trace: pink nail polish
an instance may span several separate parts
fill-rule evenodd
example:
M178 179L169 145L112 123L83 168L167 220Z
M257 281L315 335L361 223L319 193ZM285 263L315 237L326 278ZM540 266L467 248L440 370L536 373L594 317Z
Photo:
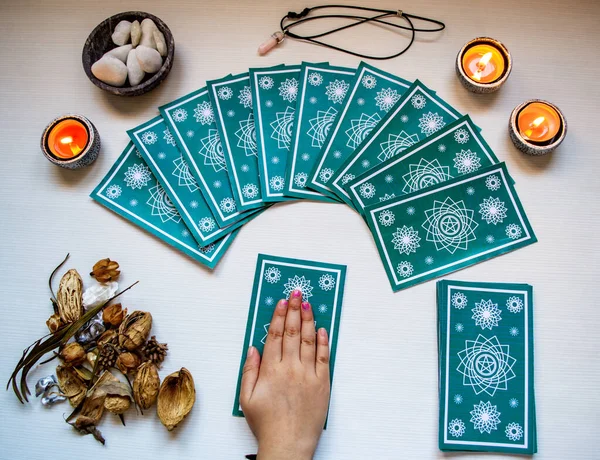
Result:
M282 300L280 303L280 307L283 308L287 308L288 304L288 301L286 300Z
M310 309L310 304L307 302L303 302L301 306L302 306L302 309L306 311Z
M299 290L294 290L292 294L293 297L301 297L302 295L301 291Z

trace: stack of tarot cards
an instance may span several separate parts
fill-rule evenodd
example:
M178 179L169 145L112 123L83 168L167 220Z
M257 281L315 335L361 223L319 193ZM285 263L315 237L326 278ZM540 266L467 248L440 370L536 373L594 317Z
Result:
M443 280L437 283L438 331L439 343L439 445L441 450L497 451L510 453L531 454L537 452L536 416L534 388L533 311L533 288L526 284L480 283Z
M396 291L535 242L536 238L524 212L505 164L500 162L472 120L455 109L417 79L414 84L362 62L357 69L336 67L326 63L306 63L251 69L244 73L206 82L206 86L159 108L160 115L128 131L131 141L104 180L94 191L91 197L208 266L214 267L244 224L278 201L304 199L348 205L364 217L373 235L392 288Z

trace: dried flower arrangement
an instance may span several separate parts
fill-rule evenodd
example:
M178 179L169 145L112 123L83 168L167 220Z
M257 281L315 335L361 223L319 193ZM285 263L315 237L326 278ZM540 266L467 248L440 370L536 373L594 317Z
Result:
M133 405L142 413L156 403L158 418L170 432L190 413L195 401L195 391L193 377L185 367L165 377L161 385L158 371L168 351L168 344L158 342L155 336L149 337L152 326L152 316L149 312L137 311L130 313L119 303L110 303L138 282L117 293L120 264L107 258L96 262L90 274L97 282L83 291L83 282L77 270L71 268L62 276L56 296L52 288L53 277L68 259L69 254L50 275L49 284L54 312L46 322L50 334L37 340L25 350L10 378L7 387L11 385L18 399L24 404L30 392L26 382L27 376L32 367L48 353L54 352L54 356L42 363L58 358L60 362L55 373L39 380L36 385L36 397L42 396L42 404L49 405L68 400L74 410L65 420L82 434L91 434L104 445L105 440L97 427L105 411L118 415L124 424L123 414ZM121 373L125 381L116 378L115 373Z

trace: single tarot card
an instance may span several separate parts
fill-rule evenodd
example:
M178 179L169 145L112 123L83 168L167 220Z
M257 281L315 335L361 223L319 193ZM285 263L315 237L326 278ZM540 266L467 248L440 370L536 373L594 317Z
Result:
M325 178L335 173L345 160L349 158L366 137L389 111L410 85L410 82L365 63L361 62L356 72L356 77L352 85L349 97L345 101L339 117L337 117L330 131L317 163L309 178L309 186L314 189L337 199L336 195L331 193L330 188L321 177L321 172L326 169Z
M366 173L342 186L350 197L355 208L362 213L366 207L438 184L459 176L477 171L479 168L497 164L499 161L476 127L467 115L446 126L426 140L379 164Z
M265 202L275 202L292 199L284 196L286 167L292 136L292 129L295 115L300 65L284 67L280 66L249 70L253 99L254 113L256 124L260 183L262 196Z
M229 177L222 145L215 121L214 111L206 88L202 88L166 105L159 108L161 114L165 120L181 152L189 165L190 170L196 181L219 226L223 228L248 217L238 210Z
M479 283L444 281L437 284L439 289L444 290L439 307L441 335L440 365L441 387L440 396L439 445L441 450L459 450L505 452L527 454L533 454L536 450L535 410L533 388L533 291L531 286L523 284Z
M245 73L207 82L210 99L215 110L217 126L224 150L227 169L232 186L238 209L243 211L264 206L260 188L256 136L252 94L250 86L249 73Z
M332 199L307 188L309 175L317 163L322 148L329 132L346 100L349 89L355 77L355 69L331 66L327 63L315 64L303 63L300 75L299 95L286 177L286 195L301 198L308 198L321 201L332 201ZM329 180L329 170L321 173L324 180Z
M333 383L333 376L346 271L346 266L259 254L256 270L242 355L233 410L233 415L243 416L239 401L242 371L249 345L255 346L261 354L267 337L269 325L276 305L279 300L288 298L291 292L297 289L302 291L304 301L310 302L314 313L316 329L324 327L329 334L330 357L330 376Z
M365 209L365 216L373 235L393 290L397 291L533 243L537 240L520 202L504 162L438 185L378 204Z
M186 160L174 144L173 138L163 118L159 116L127 132L147 164L164 189L168 197L177 209L184 222L198 243L205 246L217 240L246 223L249 217L227 227L222 228L218 226L210 209L199 188L195 177L191 174L189 166ZM164 137L160 138L159 133L165 133Z
M448 124L458 119L461 115L430 90L417 80L402 96L381 122L372 130L364 141L336 172L331 182L331 190L350 206L352 202L342 186L351 180L365 173L377 165L399 154L408 148L422 141L440 130Z
M131 141L111 169L90 196L96 201L191 257L212 269L218 263L237 234L239 230L229 233L219 240L205 246L200 246L194 239L182 219L179 213L140 155Z

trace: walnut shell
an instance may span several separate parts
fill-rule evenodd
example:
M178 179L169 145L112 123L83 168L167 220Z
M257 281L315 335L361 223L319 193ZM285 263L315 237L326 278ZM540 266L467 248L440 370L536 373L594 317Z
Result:
M80 319L83 313L82 299L83 289L83 285L81 277L75 269L69 269L63 276L58 286L57 297L58 313L63 324L68 324L76 321Z
M148 361L139 366L137 374L133 382L133 393L136 403L143 409L149 409L156 401L158 395L160 384L160 380L157 367L154 363Z
M191 410L195 402L195 390L193 378L190 372L185 368L181 368L180 370L169 375L164 379L160 387L157 404L157 414L159 418L168 431L172 431L188 414Z
M134 311L124 319L119 328L119 345L129 351L135 350L144 344L150 332L152 325L152 317L150 313L141 311Z

